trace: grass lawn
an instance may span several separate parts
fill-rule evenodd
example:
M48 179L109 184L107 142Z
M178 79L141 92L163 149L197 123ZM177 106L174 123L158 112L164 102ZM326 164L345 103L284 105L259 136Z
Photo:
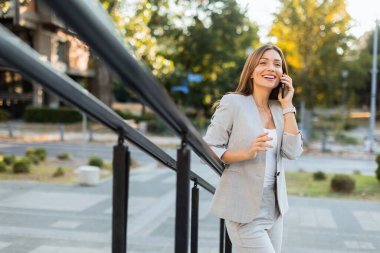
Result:
M355 180L356 184L355 190L351 194L335 193L330 190L330 182L334 174L326 174L327 179L323 181L317 181L313 180L313 173L301 172L287 172L286 175L287 186L287 190L289 195L303 196L315 197L338 198L345 198L361 200L380 200L380 182L373 176L355 175L349 175Z

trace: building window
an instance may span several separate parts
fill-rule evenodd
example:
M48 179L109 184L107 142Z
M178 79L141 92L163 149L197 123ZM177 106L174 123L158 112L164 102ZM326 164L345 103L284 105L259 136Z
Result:
M62 62L68 65L69 61L69 50L70 44L71 43L67 42L58 41L58 49L57 47L58 61L61 62Z

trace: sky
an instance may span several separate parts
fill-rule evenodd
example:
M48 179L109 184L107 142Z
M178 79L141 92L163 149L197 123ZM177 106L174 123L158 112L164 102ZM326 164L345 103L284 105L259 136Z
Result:
M353 20L351 32L354 36L358 37L362 35L367 31L373 29L375 20L376 18L380 19L380 0L346 0L347 8L348 13L350 14ZM251 20L257 23L260 27L259 34L263 41L261 42L268 42L266 36L269 31L273 18L272 14L278 11L280 5L278 0L236 0L242 7L248 6L248 15Z

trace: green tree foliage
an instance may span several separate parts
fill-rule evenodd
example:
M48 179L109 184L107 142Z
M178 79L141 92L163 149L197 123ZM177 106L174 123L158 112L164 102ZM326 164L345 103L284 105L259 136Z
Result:
M2 18L6 16L12 8L12 0L0 0L0 18ZM20 5L22 6L26 6L32 1L30 0L20 0Z
M182 0L173 1L165 0L138 0L136 5L127 4L123 6L117 7L117 0L111 1L101 1L105 7L112 15L119 28L124 32L126 41L133 47L138 59L142 59L170 92L172 86L179 86L185 79L188 73L201 74L204 79L202 83L190 83L190 94L186 95L178 92L173 92L172 95L177 103L198 109L202 108L209 109L212 103L227 91L231 91L235 89L243 65L248 51L257 45L259 39L257 35L258 27L249 21L244 12L240 9L235 0L188 1ZM129 95L123 91L122 100ZM120 84L115 91L120 92Z
M102 4L111 16L118 29L122 34L126 42L130 45L135 57L139 60L143 60L156 77L170 74L174 69L173 62L165 58L160 52L157 40L153 35L151 30L148 24L152 18L154 6L147 0L137 0L135 6L131 6L127 3L120 0L101 0ZM134 9L134 11L130 11L130 9Z
M146 67L159 79L168 75L174 71L174 66L173 62L166 58L160 49L157 40L148 24L151 22L154 11L156 7L147 0L138 0L133 3L129 1L113 0L99 0L105 9L111 16L117 28L121 33L126 43L130 47L130 51L136 59L146 64L142 67ZM128 90L124 84L119 79L113 79L113 92L117 101L123 102L136 100L136 96Z
M346 10L345 0L280 0L281 4L281 9L275 16L275 20L269 35L277 38L277 43L283 50L286 56L296 89L296 93L300 94L299 98L303 99L309 108L316 104L328 106L341 103L341 72L344 55L348 48L347 44L351 38L347 32L349 28L350 17Z
M211 104L222 95L228 91L233 91L236 87L248 51L257 46L259 39L257 35L258 27L250 21L234 0L212 1L178 1L178 8L183 12L179 11L177 16L160 20L162 22L170 22L163 26L169 29L162 31L159 41L165 45L167 57L175 63L176 70L165 81L166 86L169 90L173 86L180 86L188 73L194 73L201 74L204 80L200 83L190 83L190 93L186 95L177 93L171 93L176 99L178 103L194 107L198 109L209 109ZM176 26L174 23L183 25L182 27Z
M353 48L348 54L344 63L344 68L349 71L349 75L347 80L348 86L348 98L351 105L358 107L364 105L370 106L371 90L371 75L373 52L373 38L374 34L372 30L372 32L366 32L363 36L356 40ZM377 74L377 83L380 84L380 76ZM380 93L377 93L377 102L380 98ZM380 52L379 50L377 57L379 60L380 56ZM380 41L377 47L380 48Z

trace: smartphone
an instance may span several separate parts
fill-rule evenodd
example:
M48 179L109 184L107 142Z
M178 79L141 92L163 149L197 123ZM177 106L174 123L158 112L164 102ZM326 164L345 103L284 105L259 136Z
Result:
M281 85L281 93L283 99L285 95L284 93L285 87L284 83L280 83Z

